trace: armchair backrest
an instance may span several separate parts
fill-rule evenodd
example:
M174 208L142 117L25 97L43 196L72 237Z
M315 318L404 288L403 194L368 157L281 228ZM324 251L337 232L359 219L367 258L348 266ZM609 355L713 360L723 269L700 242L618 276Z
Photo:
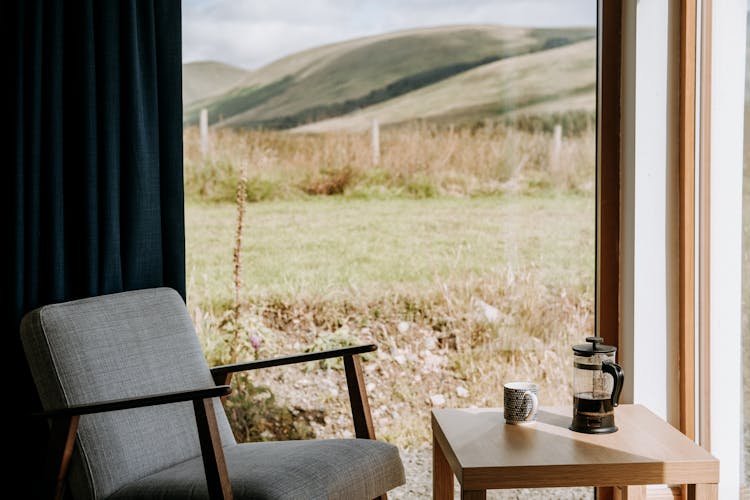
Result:
M113 294L47 306L34 310L24 317L21 327L22 342L36 386L45 410L95 402L174 391L204 388L214 385L211 375L185 304L175 290L159 288ZM103 498L116 491L126 483L199 455L200 450L192 404L188 402L82 416L80 421L74 455L69 474L70 486L75 498ZM217 399L215 406L223 445L236 443L220 403Z

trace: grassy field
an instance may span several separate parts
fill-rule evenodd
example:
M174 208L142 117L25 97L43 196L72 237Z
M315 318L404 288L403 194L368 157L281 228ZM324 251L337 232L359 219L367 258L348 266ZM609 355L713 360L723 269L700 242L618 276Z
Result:
M250 204L248 208L246 238L244 246L244 279L249 296L257 297L273 295L290 297L308 294L324 295L340 291L352 292L368 300L406 288L419 288L469 280L503 272L509 268L522 269L535 268L545 284L552 286L592 284L594 228L593 200L581 196L513 197L368 200L348 200L332 197L301 201ZM212 291L212 299L224 304L231 297L232 269L231 251L234 237L235 206L230 204L190 204L187 208L190 277L192 290L203 289ZM224 293L216 294L223 286L228 290Z
M421 446L428 442L429 410L433 405L500 405L503 381L520 378L537 380L542 386L540 398L543 404L557 404L569 401L569 349L591 332L593 320L594 214L591 196L563 195L462 198L356 200L336 197L248 204L243 249L242 338L255 337L259 357L373 341L380 345L380 352L365 363L376 426L382 437L404 446ZM232 203L188 203L187 208L188 301L211 362L227 361L227 333L222 326L233 299L232 255L236 212ZM300 436L300 426L311 426L318 435L346 435L349 429L343 375L333 368L315 376L304 367L301 372L281 371L254 375L253 384L265 386L282 406L296 408L297 427L289 436ZM324 407L325 428L309 416ZM255 355L246 341L245 355Z
M570 347L593 332L594 262L594 132L584 127L576 133L565 132L558 146L550 133L493 124L477 128L418 124L382 130L380 164L373 166L368 133L301 134L265 131L213 131L209 156L201 157L196 129L185 130L185 170L189 306L211 364L251 357L263 358L305 350L318 350L374 341L380 347L364 364L378 436L403 446L425 446L429 441L429 412L433 406L501 405L502 383L516 378L540 382L543 405L570 402ZM305 366L260 371L234 382L238 389L228 402L230 419L239 440L351 435L342 367L333 364L315 372ZM244 206L242 240L238 248L236 234L238 206ZM251 202L244 205L233 201L244 193Z

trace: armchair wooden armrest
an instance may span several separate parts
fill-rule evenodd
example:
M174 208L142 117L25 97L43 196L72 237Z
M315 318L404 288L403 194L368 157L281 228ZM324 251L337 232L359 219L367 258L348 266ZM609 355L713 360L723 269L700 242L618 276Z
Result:
M332 358L343 357L349 396L356 437L360 438L375 439L375 435L363 375L359 354L375 351L378 347L374 344L366 344L358 346L272 358L264 360L258 360L219 366L210 369L216 384L226 385L230 384L232 376L235 372L314 361Z
M31 416L47 418L68 417L104 412L121 410L187 401L200 400L208 398L221 397L230 394L232 389L228 384L204 389L196 390L170 392L94 403L78 405L35 413Z
M241 371L245 371L277 366L300 363L332 358L341 357L370 352L377 350L376 344L366 344L357 346L323 351L298 354L267 359L251 361L219 366L211 368L211 372L215 380L226 375Z
M211 498L231 498L231 491L224 461L223 451L213 406L212 399L230 394L232 389L228 384L204 389L172 392L79 405L36 413L31 416L47 418L51 419L51 425L44 484L41 485L40 498L49 498L62 499L64 491L65 481L71 458L80 417L83 415L189 401L193 403L202 455Z

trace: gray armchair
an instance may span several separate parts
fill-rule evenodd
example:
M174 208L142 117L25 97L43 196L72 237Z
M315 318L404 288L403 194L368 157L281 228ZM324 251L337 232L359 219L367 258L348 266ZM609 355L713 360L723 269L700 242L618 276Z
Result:
M396 446L375 440L358 354L376 348L372 345L209 368L202 353L193 325L180 296L172 289L160 288L113 294L43 307L27 314L21 325L22 343L45 411L39 415L50 420L51 435L44 482L39 482L44 497L62 497L66 479L74 498L137 499L141 498L368 499L383 496L389 490L404 483L404 470ZM219 398L228 394L232 372L339 356L344 359L357 439L336 439L236 444Z

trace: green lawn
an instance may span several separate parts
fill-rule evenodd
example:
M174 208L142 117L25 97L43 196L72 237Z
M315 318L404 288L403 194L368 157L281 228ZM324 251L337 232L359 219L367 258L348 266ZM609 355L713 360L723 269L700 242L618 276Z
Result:
M579 196L519 197L354 200L331 197L302 201L265 202L248 205L243 250L243 276L247 293L254 297L277 295L322 295L343 291L374 297L398 290L428 288L447 282L454 283L511 269L517 273L533 267L546 284L592 288L594 272L594 208L592 199ZM226 303L232 296L232 253L237 210L233 204L191 204L187 206L187 234L188 278L191 294Z
M340 197L318 197L300 201L261 202L247 205L243 260L242 315L237 323L225 323L233 303L233 254L236 208L231 204L187 204L188 302L210 362L228 362L228 346L237 341L243 350L238 358L279 356L307 348L324 349L355 343L375 342L380 352L366 363L374 385L368 391L380 437L401 446L425 446L429 441L429 412L434 394L444 398L446 405L496 406L505 380L534 380L540 382L540 401L547 405L570 402L569 349L593 332L594 245L594 209L592 196L546 195L472 198L388 199L363 200ZM327 390L288 382L310 378L303 366L294 373L253 373L252 382L269 388L279 404L311 409L326 407L326 427L316 430L320 436L339 436L350 428L345 398L332 398ZM316 375L319 384L345 394L344 378L332 369ZM235 431L244 438L258 438L253 432L243 411L229 416ZM247 391L238 389L233 400L237 408L256 408L258 401L242 399ZM258 352L247 346L251 334L263 339ZM494 309L494 319L486 315L486 303Z

